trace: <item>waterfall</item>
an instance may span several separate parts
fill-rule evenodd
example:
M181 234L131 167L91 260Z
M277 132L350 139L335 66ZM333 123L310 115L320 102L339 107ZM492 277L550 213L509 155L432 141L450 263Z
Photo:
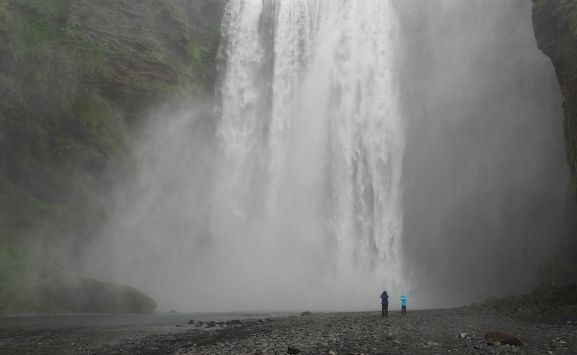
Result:
M105 222L83 263L89 277L133 285L156 298L162 310L202 311L357 310L378 306L380 292L386 287L391 295L407 292L414 306L435 307L469 303L492 295L525 292L533 285L535 273L559 225L567 178L561 133L562 99L551 63L536 47L530 18L531 4L517 1L455 0L228 0L223 21L216 101L186 103L182 108L169 103L149 118L130 144L135 172L112 188Z
M91 258L86 263L96 278L130 283L158 299L161 309L177 309L185 311L340 310L370 309L378 304L380 292L386 287L393 293L405 291L400 279L402 219L401 172L405 143L395 72L397 37L396 17L389 0L309 0L236 0L228 2L222 26L223 41L219 58L218 103L206 110L200 104L179 112L172 108L156 117L132 149L136 157L137 175L116 189L110 221L103 227L102 237L91 249Z
M345 303L350 307L355 302L373 301L380 288L400 286L402 218L401 179L405 139L395 76L396 17L390 1L318 0L236 0L228 3L224 20L220 96L221 104L217 135L220 156L216 175L210 233L225 247L235 238L235 248L255 248L274 255L280 278L308 279L311 274L318 277L311 287L322 289L358 288L363 301L353 296ZM301 274L292 270L295 263L307 265Z

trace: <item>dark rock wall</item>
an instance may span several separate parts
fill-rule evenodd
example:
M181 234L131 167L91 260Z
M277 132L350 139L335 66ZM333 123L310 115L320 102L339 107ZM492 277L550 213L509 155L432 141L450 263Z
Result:
M469 303L491 296L525 293L535 286L538 267L547 261L558 235L563 213L563 202L569 175L565 161L562 126L562 97L551 62L537 47L532 28L530 2L510 0L405 0L396 2L401 15L403 59L400 66L407 140L403 180L404 208L403 250L406 269L404 275L416 289L409 292L423 304L435 307Z
M109 211L104 191L132 167L128 149L129 133L139 126L148 111L166 102L212 95L216 76L216 57L220 39L220 21L224 4L219 0L1 0L0 5L0 310L48 310L43 304L50 304L50 297L40 297L43 289L47 292L62 282L63 263L46 254L46 250L67 248L69 256L81 257L79 251L88 244L92 232ZM38 280L31 282L29 273Z
M115 160L126 158L126 132L149 109L159 103L178 96L202 95L212 93L216 72L215 58L220 39L220 17L222 4L217 0L9 0L0 2L0 136L0 233L16 235L38 228L41 221L55 218L61 221L61 227L74 230L86 222L77 211L84 208L89 192L110 183L108 169Z
M576 203L577 181L577 0L533 0L533 20L536 37L539 47L553 62L562 92L565 98L564 108L565 116L564 125L566 152L566 158L573 177L573 182L568 189L564 227L554 255L550 264L540 272L541 283L547 284L554 283L577 282L577 210Z

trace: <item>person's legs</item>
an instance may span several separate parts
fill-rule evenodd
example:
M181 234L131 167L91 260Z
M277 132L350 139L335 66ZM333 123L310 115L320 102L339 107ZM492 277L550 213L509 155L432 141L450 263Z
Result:
M402 306L402 312L400 313L405 314L406 314L406 306Z
M385 304L382 304L382 312L381 314L383 318L385 315L385 311L386 307Z
M384 304L385 316L388 316L388 304L386 304L385 306Z

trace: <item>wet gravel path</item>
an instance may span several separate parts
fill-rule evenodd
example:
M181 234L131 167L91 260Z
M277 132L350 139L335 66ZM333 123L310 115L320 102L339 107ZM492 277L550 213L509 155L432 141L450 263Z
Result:
M239 338L222 338L218 343L205 345L201 343L188 344L178 353L183 354L227 354L231 353L246 354L283 354L300 351L306 354L490 354L509 353L532 354L577 354L577 324L548 324L532 321L525 321L496 314L464 309L444 310L411 312L404 317L394 312L389 318L381 319L379 313L335 314L324 314L305 317L292 317L247 327L255 332ZM510 333L519 337L524 343L523 347L500 346L489 346L483 337L489 331L498 331Z
M223 322L212 324L177 324L171 327L176 331L164 331L153 334L127 334L112 341L63 348L56 345L52 348L44 347L41 352L35 352L34 348L26 345L25 338L11 343L0 340L0 353L87 354L177 354L181 355L202 354L285 354L289 353L318 354L540 354L577 354L577 322L543 322L532 320L523 320L485 310L465 308L448 310L414 311L405 316L393 312L388 318L380 319L380 313L337 313L258 320L245 320L241 322ZM489 346L483 337L489 331L507 332L518 337L525 343L522 347L500 346ZM54 340L66 334L62 332L53 334Z

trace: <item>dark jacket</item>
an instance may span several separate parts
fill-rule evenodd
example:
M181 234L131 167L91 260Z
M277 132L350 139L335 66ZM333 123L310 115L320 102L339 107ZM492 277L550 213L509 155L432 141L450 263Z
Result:
M389 297L386 291L385 291L381 294L380 298L381 296L381 303L384 305L388 305L389 303Z

